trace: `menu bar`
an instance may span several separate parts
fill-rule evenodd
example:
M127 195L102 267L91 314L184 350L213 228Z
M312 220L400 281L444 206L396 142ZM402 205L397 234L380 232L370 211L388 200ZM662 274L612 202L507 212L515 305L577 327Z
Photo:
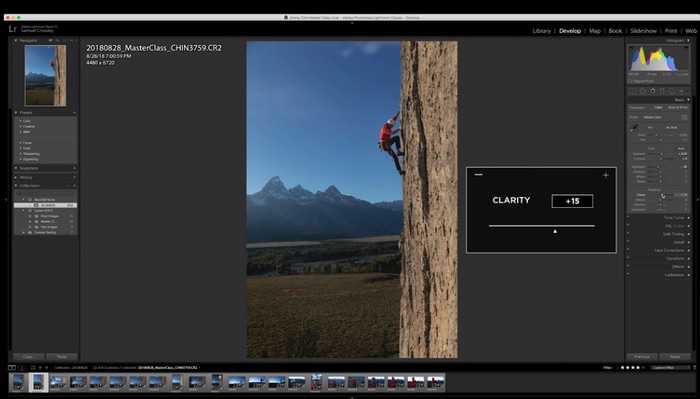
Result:
M279 20L298 21L700 21L700 14L689 14L4 14L4 21L156 21L275 21Z

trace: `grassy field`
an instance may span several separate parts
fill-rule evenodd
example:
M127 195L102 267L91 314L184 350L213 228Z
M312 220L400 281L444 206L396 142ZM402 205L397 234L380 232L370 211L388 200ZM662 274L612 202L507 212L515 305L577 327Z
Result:
M254 276L248 277L248 356L254 358L347 358L396 357L398 353L400 286L398 275L383 273L340 273L336 274L314 274L274 276L270 277Z
M27 89L26 94L26 105L54 105L54 91L53 87L36 87L38 88Z

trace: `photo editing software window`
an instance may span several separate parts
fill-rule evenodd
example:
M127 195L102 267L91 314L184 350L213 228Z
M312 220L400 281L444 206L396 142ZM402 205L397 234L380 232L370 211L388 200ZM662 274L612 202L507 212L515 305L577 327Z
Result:
M3 14L6 43L6 263L7 391L9 396L163 396L177 393L187 396L403 396L557 394L633 394L689 396L696 395L698 161L697 55L699 14L453 14Z

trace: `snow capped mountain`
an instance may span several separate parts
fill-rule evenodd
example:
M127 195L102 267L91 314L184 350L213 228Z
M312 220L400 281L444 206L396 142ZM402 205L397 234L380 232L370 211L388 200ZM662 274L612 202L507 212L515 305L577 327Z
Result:
M335 202L354 203L369 203L349 195L342 194L338 188L333 185L329 186L326 190L313 193L299 185L297 185L288 190L283 182L277 175L268 181L259 192L250 195L247 197L257 205L264 205L270 200L293 200L299 202L307 203L313 200L319 200Z
M286 197L288 195L288 191L286 187L282 181L278 176L274 176L265 185L262 189L261 192L267 195L278 196Z
M25 76L25 81L28 86L45 85L54 83L54 77L45 75L44 74L28 72Z
M275 176L268 181L259 192L258 192L247 197L256 204L261 205L265 204L268 199L287 199L292 197L290 192L279 177Z
M383 206L371 203L343 193L333 184L325 190L314 193L298 185L288 189L279 177L275 176L268 181L259 192L248 195L247 224L249 241L269 241L344 238L378 235L399 234L402 224L402 208L401 201L391 202L392 206Z
M305 189L300 185L295 186L289 190L289 192L294 198L301 199L307 199L312 198L314 194L310 191Z
M330 185L325 191L326 194L334 196L338 196L341 195L340 191L334 185Z

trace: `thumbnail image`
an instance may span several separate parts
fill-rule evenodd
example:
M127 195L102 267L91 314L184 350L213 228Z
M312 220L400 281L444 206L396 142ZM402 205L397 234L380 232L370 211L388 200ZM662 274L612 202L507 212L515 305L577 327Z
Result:
M430 353L409 346L402 352L399 345L402 333L425 346L431 337L418 338L417 334L438 334L429 328L410 325L411 333L399 331L403 312L405 319L426 319L420 307L402 306L402 292L417 289L401 278L404 251L413 244L404 240L404 204L415 202L404 195L422 195L405 190L405 181L419 179L422 173L405 154L422 154L418 144L412 148L404 145L405 119L410 121L409 139L415 136L417 90L408 90L405 81L410 66L402 55L408 42L267 42L249 42L247 49L247 254L248 358L355 358L456 357L456 345L439 345L451 351ZM449 126L456 126L456 81L447 86L429 83L428 75L421 95L449 98L449 112L427 108L423 111L437 113L431 120L449 119ZM456 77L456 42L431 42L446 49L437 51L430 65L453 69ZM426 218L414 219L412 229L425 230ZM456 341L456 332L448 328L439 336ZM440 134L457 134L456 129L440 129ZM449 243L456 255L456 235ZM430 260L441 271L439 258ZM277 310L270 318L270 309Z
M165 385L165 377L163 376L149 376L148 379L148 387L151 388L163 388Z
M289 376L287 380L288 380L288 388L291 389L302 389L305 385L305 380L306 380L305 376Z
M629 70L634 72L645 71L657 72L662 71L674 72L687 70L689 66L690 47L680 45L658 46L646 45L648 46L629 46Z
M36 393L40 392L44 393L49 392L50 388L49 381L49 373L28 373L28 379L29 379L27 388L28 392L32 393ZM17 386L17 380L13 381L13 386Z
M106 381L106 377L102 376L90 376L89 381L89 387L92 389L100 389L104 387Z
M264 388L266 381L266 377L262 376L250 376L248 380L248 388L251 389L259 389Z
M126 380L124 376L110 376L109 379L109 388L115 389L119 389L123 388L126 384Z
M401 389L405 387L405 378L402 376L389 376L387 379L387 388L390 389Z
M26 45L25 48L25 106L66 106L66 45Z
M190 389L196 389L203 388L205 384L206 378L203 376L190 376L188 385Z
M322 374L312 374L311 377L310 387L310 391L315 392L321 391L322 389Z
M137 389L144 388L146 385L146 377L144 376L130 376L129 379L129 388L133 389Z
M180 374L173 374L171 377L171 388L174 390L180 390L182 387L182 375Z
M328 389L341 389L345 388L345 377L343 376L328 376L327 381L327 385Z
M383 389L385 386L385 378L382 376L369 376L367 380L369 381L367 383L368 389Z
M407 384L407 388L410 389L421 389L425 387L425 378L422 376L409 376L408 379Z
M69 387L74 389L78 389L86 387L87 383L87 377L85 376L71 376L69 380Z
M443 387L444 383L444 377L442 376L428 376L426 380L426 384L428 389L438 389Z
M348 389L364 389L365 387L365 377L363 376L348 376Z
M398 376L391 376L387 379L386 384L387 388L392 389L401 389L405 387L406 385L406 379L404 376L400 375Z
M211 379L211 386L213 390L216 390L222 387L222 380L223 376L220 374L212 374Z
M33 374L32 379L33 390L38 391L45 389L44 388L44 374L36 373L37 374Z
M53 389L62 389L66 387L66 378L63 376L51 376L49 382L50 388Z
M240 389L245 387L245 376L229 376L228 379L228 387L232 389Z
M270 376L269 378L268 376L268 381L267 385L269 389L272 389L285 388L286 384L286 378L283 376Z
M24 387L24 374L13 374L13 380L12 378L13 384L13 389L16 390L22 390Z

